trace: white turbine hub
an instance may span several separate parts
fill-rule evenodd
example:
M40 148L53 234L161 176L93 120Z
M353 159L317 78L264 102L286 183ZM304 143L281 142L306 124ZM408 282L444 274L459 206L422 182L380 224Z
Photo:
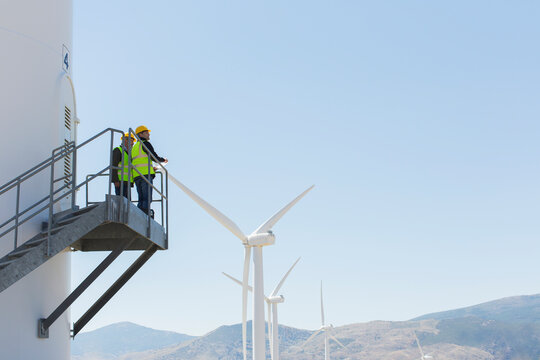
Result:
M253 234L247 237L247 245L250 246L264 246L273 245L275 242L275 235L270 232L266 232L268 233L258 234Z

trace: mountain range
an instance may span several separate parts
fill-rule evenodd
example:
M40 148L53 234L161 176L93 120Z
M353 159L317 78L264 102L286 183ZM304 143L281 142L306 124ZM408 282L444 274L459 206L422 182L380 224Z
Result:
M331 353L333 359L392 360L418 360L421 356L414 337L416 333L424 350L438 360L538 360L540 356L540 294L505 298L465 308L424 315L410 320L401 322L377 321L347 325L334 328L334 334L346 348L331 341ZM199 337L148 328L125 322L110 325L90 332L79 334L72 343L72 360L208 360L213 359L242 360L241 324L222 326L209 333ZM303 343L314 332L280 325L281 357L286 360L324 359L324 335L318 335L303 348ZM248 334L252 333L248 322ZM248 339L248 351L252 350Z

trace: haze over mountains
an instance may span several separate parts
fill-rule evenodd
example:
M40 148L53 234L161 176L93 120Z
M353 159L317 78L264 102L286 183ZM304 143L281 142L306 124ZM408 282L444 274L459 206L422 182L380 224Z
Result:
M331 342L331 354L333 359L387 359L391 360L420 359L420 354L415 342L413 330L417 334L424 349L437 360L537 360L540 356L540 295L531 295L506 298L470 307L426 315L404 322L377 321L335 327L335 336L347 347L343 348ZM229 359L242 359L241 328L240 324L220 327L203 336L197 337L165 331L151 329L130 323L118 323L91 332L79 334L73 342L72 360L124 360ZM324 335L318 335L302 349L301 345L314 331L298 329L280 325L281 358L295 360L324 359ZM247 325L250 334L251 322Z

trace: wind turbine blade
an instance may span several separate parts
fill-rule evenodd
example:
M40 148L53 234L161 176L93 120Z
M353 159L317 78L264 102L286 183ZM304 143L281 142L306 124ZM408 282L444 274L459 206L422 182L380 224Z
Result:
M254 232L254 234L266 233L280 220L283 215L287 212L303 197L315 186L313 185L306 190L270 218L258 228Z
M224 272L221 273L236 283L241 286L243 286L242 282L239 280ZM253 291L252 287L248 285L248 291Z
M238 285L243 286L241 281L224 272L221 273L230 279L238 284ZM252 292L253 290L252 286L248 285L248 291ZM269 301L268 297L266 296L264 297L265 301Z
M421 359L424 360L425 358L424 354L419 341L416 334L414 330L413 329L413 333L418 347L421 354Z
M345 348L345 344L344 346L333 334L329 333L328 335L329 335L332 340L333 340L342 347Z
M271 324L272 320L271 306L271 302L267 302L268 320L267 324L268 330L269 348L270 346L271 358L272 360L274 359L273 348L273 332L271 326L272 325L273 328L274 324Z
M321 282L321 318L323 328L325 325L324 308L323 303L323 295L322 284L322 280Z
M283 284L286 279L295 266L299 261L301 258L299 257L284 276L276 287L271 294L270 297L276 296L278 291L279 291Z
M210 215L245 243L247 241L247 237L235 223L230 219L218 210L204 200L179 181L173 176L168 172L168 178L183 191L193 200L200 206Z
M245 248L245 253L244 266L242 286L242 330L243 350L244 360L247 360L247 298L249 278L249 271L251 252L251 247L247 246Z
M322 331L322 328L320 329L315 332L302 344L301 348L304 348L307 343L308 343L317 335Z

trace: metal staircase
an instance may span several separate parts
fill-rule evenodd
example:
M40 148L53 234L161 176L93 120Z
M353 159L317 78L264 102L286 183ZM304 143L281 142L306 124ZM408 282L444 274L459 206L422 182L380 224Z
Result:
M48 338L48 329L54 322L124 250L140 250L145 251L81 318L73 325L72 336L76 335L86 324L157 250L164 250L168 248L168 188L166 169L160 170L166 173L156 173L161 177L160 188L146 181L159 196L154 202L159 202L161 208L159 222L153 219L134 205L132 199L111 194L111 178L113 168L123 173L124 165L116 166L112 162L113 141L115 135L124 135L122 131L114 129L106 129L78 146L72 142L53 150L52 156L4 185L0 187L0 197L10 195L15 198L15 214L0 225L0 244L5 243L13 235L13 249L0 259L0 293L15 283L59 253L66 250L79 251L107 251L111 252L81 284L46 319L38 319L38 337ZM77 153L85 146L103 137L110 135L109 157L110 163L99 172L87 176L84 181L77 183L76 178ZM21 210L21 188L24 183L35 177L43 177L43 173L50 171L50 194ZM88 183L103 177L108 177L109 186L103 202L88 202ZM42 223L42 231L19 245L20 228L23 224L43 218L48 212L47 221ZM75 205L76 191L86 186L86 205L80 208ZM71 166L71 171L61 171L62 176L56 177L54 172L67 157ZM62 200L65 208L66 198L71 204L67 210L55 212ZM138 172L129 161L128 168ZM122 181L121 187L130 185ZM136 137L132 129L128 131Z

